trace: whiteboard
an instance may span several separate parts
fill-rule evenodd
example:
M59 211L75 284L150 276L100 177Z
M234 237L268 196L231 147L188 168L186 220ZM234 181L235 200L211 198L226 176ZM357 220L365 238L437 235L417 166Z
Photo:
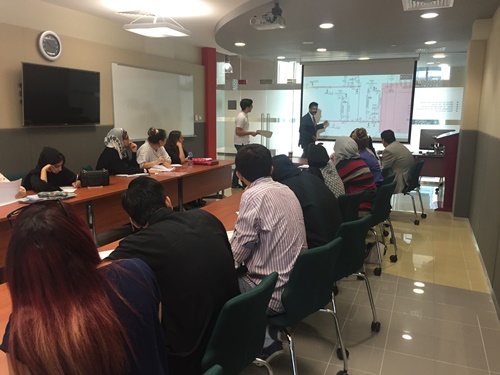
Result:
M177 74L128 66L112 63L112 81L113 95L114 127L126 129L130 138L136 140L143 140L147 138L147 132L150 127L164 129L168 133L173 130L180 130L184 136L194 135L194 109L193 76Z

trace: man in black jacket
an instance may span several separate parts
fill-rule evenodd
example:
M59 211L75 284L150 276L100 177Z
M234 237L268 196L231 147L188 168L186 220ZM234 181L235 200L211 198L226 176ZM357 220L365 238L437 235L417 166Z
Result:
M300 121L299 136L299 145L303 150L302 158L308 158L308 149L310 144L314 144L316 140L317 131L324 128L328 126L328 121L324 121L323 123L316 123L315 116L318 110L318 103L312 101L309 105L309 111L302 117Z
M116 249L110 254L109 259L139 258L146 262L154 272L161 290L162 322L166 338L169 370L170 374L197 375L201 373L200 364L218 315L225 302L240 293L231 249L224 226L216 217L205 211L195 210L180 213L174 212L160 182L148 177L138 177L132 181L122 196L122 205L129 215L132 223L142 230L125 238Z
M338 228L343 221L336 197L320 178L310 173L304 173L297 167L292 162L286 155L278 155L273 158L273 171L272 176L274 180L288 186L295 194L299 201L302 208L304 218L308 248L314 248L325 244L333 240Z

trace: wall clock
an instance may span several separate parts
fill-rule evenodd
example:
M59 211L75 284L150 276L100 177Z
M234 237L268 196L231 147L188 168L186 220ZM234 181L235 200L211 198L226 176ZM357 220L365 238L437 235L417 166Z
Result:
M38 40L38 46L41 53L45 58L51 61L54 61L60 57L62 52L62 45L61 41L59 37L55 32L51 31L46 31L41 33Z

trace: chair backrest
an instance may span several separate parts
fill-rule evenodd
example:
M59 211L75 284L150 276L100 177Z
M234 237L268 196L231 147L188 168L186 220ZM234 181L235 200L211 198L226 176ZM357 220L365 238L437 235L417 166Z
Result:
M373 218L372 225L376 225L384 221L389 217L391 210L391 198L396 186L397 182L393 180L391 183L380 186L377 192L373 202L372 208L370 212Z
M203 375L223 375L223 368L219 365L215 365L203 373Z
M201 363L201 367L204 372L217 364L221 366L226 374L238 374L254 360L261 352L263 346L267 321L266 311L278 277L278 273L274 272L262 281L254 288L227 301L220 312Z
M393 182L396 176L394 172L391 173L385 177L384 178L384 179L380 185L381 186L389 184Z
M93 165L87 164L86 164L82 166L82 170L91 171L92 171L95 169L91 166Z
M324 245L303 251L297 259L292 270L288 281L282 294L281 300L286 312L286 319L291 322L298 322L327 305L331 299L331 295L333 280L332 270L342 250L342 238L337 238L332 241Z
M419 187L419 180L421 172L424 162L424 160L420 160L411 168L408 180L407 185L403 190L403 193L407 193Z
M23 179L27 176L28 172L26 171L24 172L13 172L7 173L9 172L4 173L4 176L10 181L14 181L19 179Z
M359 191L359 192L348 194L344 194L340 195L337 199L339 206L344 222L355 220L358 218L359 207L364 197L365 191Z
M349 222L342 223L338 229L336 237L341 237L343 240L342 250L335 264L334 271L334 281L337 281L358 271L362 268L365 257L366 246L365 241L367 233L372 223L373 218L371 214L370 214L357 220Z

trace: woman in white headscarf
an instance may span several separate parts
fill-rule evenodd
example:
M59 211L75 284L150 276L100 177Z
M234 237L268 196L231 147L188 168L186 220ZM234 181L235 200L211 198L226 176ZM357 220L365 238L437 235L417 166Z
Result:
M351 137L337 137L334 147L334 163L338 173L344 184L346 195L360 191L367 191L366 198L360 205L360 209L365 210L369 210L372 204L371 201L376 191L376 187L372 173L366 163L360 158L357 144Z
M121 128L113 128L106 136L104 140L104 145L106 146L99 158L96 166L96 170L107 169L111 175L118 174L132 174L145 172L143 168L142 170L137 163L136 158L137 145L129 140L127 132ZM132 152L132 156L130 159L125 147L129 147Z

